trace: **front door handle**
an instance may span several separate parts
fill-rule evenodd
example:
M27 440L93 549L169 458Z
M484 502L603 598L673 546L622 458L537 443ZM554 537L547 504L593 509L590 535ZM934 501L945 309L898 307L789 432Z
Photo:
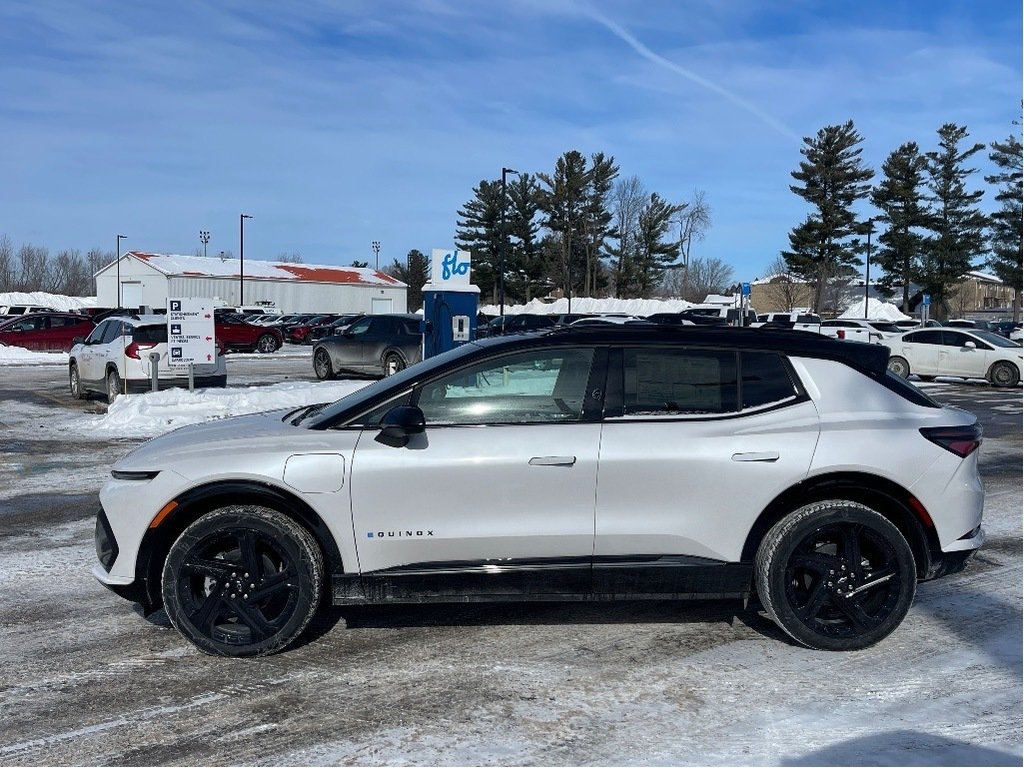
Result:
M530 466L566 466L570 467L574 465L576 461L576 456L543 456L541 457L534 457L529 460Z
M740 462L774 462L779 460L780 454L776 451L768 451L764 452L734 453L731 457L733 461Z

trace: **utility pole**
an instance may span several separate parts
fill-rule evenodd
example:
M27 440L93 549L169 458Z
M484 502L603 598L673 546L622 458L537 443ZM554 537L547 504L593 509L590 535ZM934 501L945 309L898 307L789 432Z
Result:
M239 309L244 305L244 221L253 217L244 213L240 215L240 262L239 295Z

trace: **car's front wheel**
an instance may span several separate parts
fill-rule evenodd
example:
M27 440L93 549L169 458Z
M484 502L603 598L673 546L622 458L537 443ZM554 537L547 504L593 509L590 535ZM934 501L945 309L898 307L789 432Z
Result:
M106 381L107 389L107 398L108 404L112 404L123 391L123 384L121 378L116 370L110 370L107 375Z
M887 363L888 370L905 379L909 377L910 373L910 368L909 363L905 358L898 356L892 356Z
M276 338L271 334L263 334L258 338L256 346L258 352L263 353L274 353L278 348L278 344Z
M69 385L71 396L75 399L83 399L85 393L83 387L79 370L76 363L71 363L69 370Z
M329 353L324 348L319 348L314 351L313 362L314 372L318 379L323 380L334 378L334 372Z
M991 369L989 375L989 379L993 385L1001 387L1015 387L1020 380L1020 374L1016 367L1010 362L1002 361L994 364Z
M313 617L320 600L323 581L323 554L310 532L281 512L261 506L240 505L221 508L204 515L187 527L171 547L163 568L162 589L165 609L174 627L203 651L210 654L236 657L266 655L282 649L298 638Z
M758 595L769 616L789 635L806 646L821 650L851 651L866 648L882 640L900 624L909 609L916 590L916 569L911 549L900 531L882 515L859 503L843 500L829 500L803 506L786 516L771 529L760 544L755 561L755 578Z

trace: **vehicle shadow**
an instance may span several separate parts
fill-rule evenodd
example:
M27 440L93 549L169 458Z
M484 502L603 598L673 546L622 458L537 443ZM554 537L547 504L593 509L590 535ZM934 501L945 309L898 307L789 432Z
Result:
M929 734L906 730L888 732L874 733L868 736L839 742L799 757L782 757L779 764L783 766L855 766L859 765L942 766L1021 766L1021 755L1003 752L951 738L943 738Z

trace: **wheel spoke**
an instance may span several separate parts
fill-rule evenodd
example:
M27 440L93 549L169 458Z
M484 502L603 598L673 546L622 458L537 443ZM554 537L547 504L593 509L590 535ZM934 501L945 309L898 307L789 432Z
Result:
M277 628L265 619L259 609L249 605L247 601L236 598L227 601L240 621L248 627L253 634L253 639L257 641L266 638L275 632Z
M842 559L849 571L853 574L859 575L862 571L861 558L861 553L859 539L859 526L845 526L842 530Z
M240 533L238 539L241 565L248 574L250 578L257 578L260 572L259 567L259 558L256 550L257 542L255 534L249 530L245 530Z
M793 554L790 559L791 566L803 569L813 573L825 575L839 567L839 559L835 556L812 552L798 553Z
M218 607L223 601L223 585L217 584L206 597L198 610L188 618L194 626L201 631L208 634L216 615L214 609Z
M867 614L863 609L859 594L858 596L847 598L841 596L833 602L837 609L842 613L861 630L868 630L873 629L881 623L881 620Z
M219 579L227 579L231 577L232 573L232 568L238 567L227 561L197 557L188 558L182 565L183 570L189 573Z
M815 587L811 593L807 602L804 606L796 611L797 615L803 623L808 623L815 619L821 610L828 598L828 591L826 588L824 580L819 580Z
M250 593L250 601L255 602L280 592L289 590L293 588L292 582L293 578L292 570L290 568L285 571L273 575L265 579L254 591Z

